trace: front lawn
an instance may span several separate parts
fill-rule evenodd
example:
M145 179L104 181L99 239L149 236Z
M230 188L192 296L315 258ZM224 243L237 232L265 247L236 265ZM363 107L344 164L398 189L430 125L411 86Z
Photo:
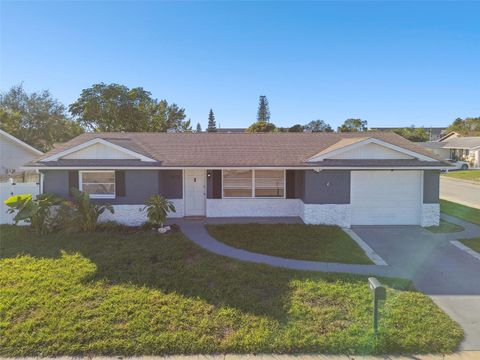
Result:
M340 228L336 226L293 224L253 224L246 224L206 225L207 230L214 238L231 246L253 252L286 258L330 262L364 264L372 264L371 260L367 257L362 249Z
M440 208L441 212L445 213L452 216L462 219L468 222L474 223L480 225L480 209L470 207L456 203L445 200L440 199Z
M465 239L461 239L459 240L463 245L467 246L473 250L479 253L480 253L480 237L476 237L476 238Z
M464 171L452 171L447 173L443 173L442 176L448 177L450 178L454 178L473 181L480 182L480 170L466 170Z
M434 226L426 227L426 229L434 233L449 233L460 232L464 230L464 227L441 219L440 222L439 226Z
M382 310L379 338L375 340L372 331L372 300L365 276L293 271L236 261L207 252L186 239L180 232L165 235L143 232L128 234L106 232L93 234L53 235L37 236L20 227L2 226L0 248L0 356L121 355L216 353L395 353L400 352L415 353L450 352L458 346L463 336L461 329L426 296L419 292L405 290L409 285L406 281L380 279L389 284L387 301Z

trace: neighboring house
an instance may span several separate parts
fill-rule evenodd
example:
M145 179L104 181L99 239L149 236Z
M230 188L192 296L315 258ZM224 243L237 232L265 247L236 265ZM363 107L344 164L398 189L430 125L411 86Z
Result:
M423 127L423 128L427 133L429 136L429 141L436 141L440 139L444 136L445 130L448 128L444 127ZM408 128L382 127L371 128L372 131L379 131L383 132L388 131L392 131L396 129L406 129Z
M336 224L340 226L402 224L429 226L439 224L439 174L447 165L426 150L393 133L369 133L259 133L255 134L181 133L85 133L52 150L30 165L42 172L44 192L52 192L64 197L69 197L69 189L74 188L89 192L92 199L114 204L115 214L102 217L133 225L146 221L143 203L150 195L159 194L174 201L177 211L171 217L235 217L299 216L308 224Z
M6 132L0 129L0 181L8 180L9 177L14 177L27 171L33 172L31 168L24 168L24 165L28 163L43 154L43 153Z
M247 128L217 128L216 131L218 133L245 133L246 129Z
M465 161L469 163L472 168L480 168L480 136L462 136L456 132L452 132L442 137L439 141L419 143L422 146L433 152L434 154L443 159L451 159Z

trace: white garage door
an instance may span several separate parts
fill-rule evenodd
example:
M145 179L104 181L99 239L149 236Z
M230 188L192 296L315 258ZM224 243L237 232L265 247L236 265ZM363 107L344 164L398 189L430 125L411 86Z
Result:
M352 171L351 176L351 193L352 225L416 225L420 224L421 207L422 199L422 171Z

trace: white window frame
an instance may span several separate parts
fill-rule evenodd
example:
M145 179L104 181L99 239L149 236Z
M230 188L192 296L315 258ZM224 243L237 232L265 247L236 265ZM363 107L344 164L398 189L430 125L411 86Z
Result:
M112 188L114 189L113 194L90 194L89 192L89 197L92 199L115 199L116 197L116 186L115 171L113 170L85 170L83 171L79 171L79 190L83 192L83 183L82 174L85 173L113 173L114 179L113 183L114 187Z
M270 170L283 171L284 182L283 183L283 196L279 197L275 196L275 197L260 197L255 196L255 189L256 169L248 169L240 168L242 169L236 168L238 169L233 168L221 169L222 174L221 178L222 194L222 199L286 199L286 169L257 169L260 170ZM252 197L237 197L225 196L224 189L224 170L252 170Z

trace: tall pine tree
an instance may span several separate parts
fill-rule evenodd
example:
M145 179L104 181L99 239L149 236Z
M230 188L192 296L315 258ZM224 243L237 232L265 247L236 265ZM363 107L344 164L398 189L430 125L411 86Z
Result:
M216 132L217 130L216 126L215 117L213 112L211 108L209 114L208 119L208 123L207 132Z
M262 94L259 98L259 104L257 114L257 121L260 122L269 122L270 120L270 114L268 101L266 96Z

